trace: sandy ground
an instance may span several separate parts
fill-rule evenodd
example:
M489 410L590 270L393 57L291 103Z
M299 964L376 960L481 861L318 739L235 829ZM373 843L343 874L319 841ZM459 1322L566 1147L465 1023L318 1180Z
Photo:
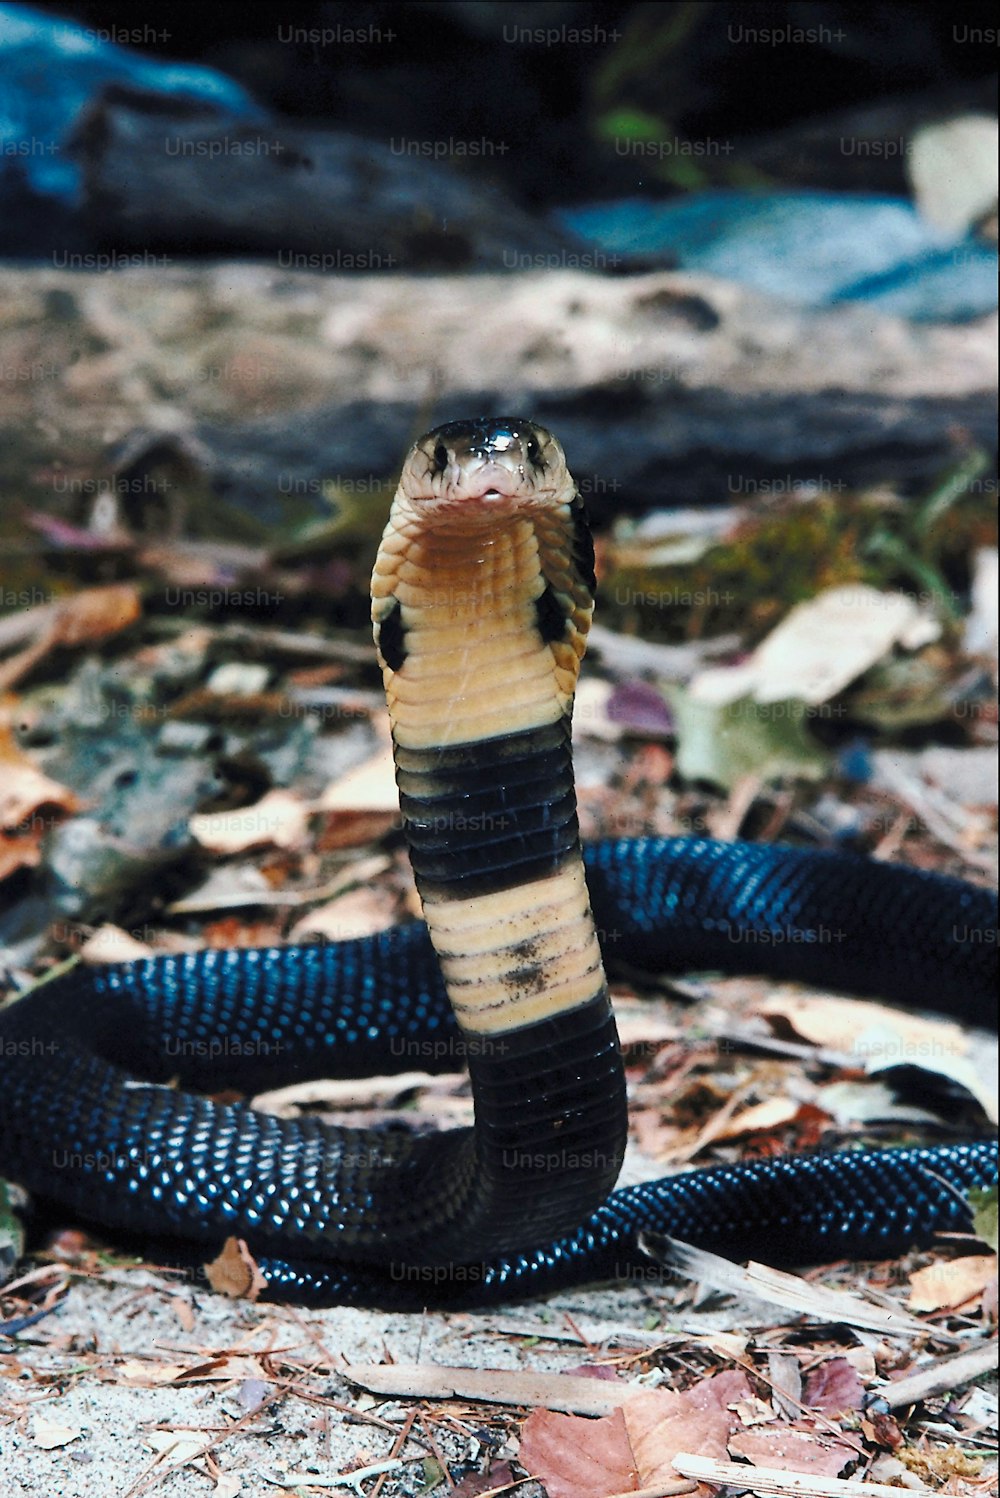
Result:
M235 1302L192 1291L150 1271L117 1268L93 1280L76 1282L54 1316L26 1331L0 1355L0 1405L9 1422L0 1426L0 1493L48 1498L134 1498L196 1498L217 1493L229 1498L265 1498L296 1491L371 1491L374 1476L359 1489L334 1482L339 1473L386 1461L413 1401L375 1399L352 1386L339 1370L346 1364L388 1360L478 1367L571 1369L588 1357L572 1327L599 1341L615 1329L648 1329L653 1301L643 1287L590 1289L482 1314L387 1314L339 1308L319 1312ZM422 1457L432 1455L426 1432L449 1463L480 1463L484 1446L494 1442L498 1457L516 1451L516 1423L505 1409L455 1403L449 1416L441 1405L421 1419L403 1453L406 1465L387 1476L382 1496L445 1493L445 1483L428 1486ZM213 1441L211 1457L183 1464L184 1450L157 1454L149 1438L165 1444L191 1436L200 1448ZM46 1450L54 1426L76 1433L66 1444ZM732 1313L722 1318L693 1317L699 1326L727 1323ZM521 1484L517 1498L533 1498L541 1489ZM149 1386L158 1377L179 1380Z

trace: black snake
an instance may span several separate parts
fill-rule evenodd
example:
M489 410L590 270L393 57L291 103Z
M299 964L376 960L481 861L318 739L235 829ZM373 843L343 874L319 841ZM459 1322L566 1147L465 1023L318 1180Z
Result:
M993 988L995 900L962 882L840 855L682 838L580 845L569 739L573 698L593 605L593 550L585 515L558 441L523 418L451 422L418 441L407 458L373 574L373 622L392 725L403 824L427 924L341 945L199 952L68 974L0 1011L0 1172L110 1228L154 1238L157 1252L206 1256L230 1234L246 1239L277 1297L378 1303L472 1302L640 1270L639 1231L648 1228L727 1253L787 1262L895 1253L944 1229L968 1228L965 1189L997 1179L992 1143L795 1157L693 1172L613 1193L627 1136L625 1080L597 933L615 931L605 950L639 968L758 970L939 1007L985 1021ZM290 1121L172 1087L246 1090L303 1078L467 1063L475 1101L476 1127L432 1135L333 1128L308 1117ZM836 927L836 944L812 938Z

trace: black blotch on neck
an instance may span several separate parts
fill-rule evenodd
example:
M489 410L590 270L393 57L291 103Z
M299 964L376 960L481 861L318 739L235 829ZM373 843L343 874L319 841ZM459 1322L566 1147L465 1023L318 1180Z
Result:
M570 512L573 530L572 543L572 554L580 575L593 596L596 590L595 557L594 545L588 517L582 497L577 493L570 504Z
M567 613L550 584L546 583L544 590L535 601L536 620L543 642L547 644L563 638L565 634L567 619Z
M379 622L379 630L378 647L384 660L391 670L398 671L405 662L406 656L405 632L403 627L400 602L394 598L390 610Z

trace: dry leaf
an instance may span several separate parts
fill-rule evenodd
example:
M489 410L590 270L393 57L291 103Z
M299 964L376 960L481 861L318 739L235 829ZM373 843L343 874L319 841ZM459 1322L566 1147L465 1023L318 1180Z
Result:
M370 888L357 888L311 911L297 922L292 930L290 939L296 943L318 935L332 942L341 942L376 934L394 924L394 916L383 893Z
M751 1260L745 1268L709 1251L653 1234L640 1234L639 1243L658 1263L669 1266L701 1284L729 1294L762 1298L784 1308L819 1321L837 1322L898 1335L921 1336L926 1329L923 1323L898 1311L872 1305L851 1292L837 1290Z
M864 1401L864 1387L855 1369L846 1358L839 1357L826 1360L811 1372L806 1380L803 1401L808 1407L829 1414L835 1414L862 1409Z
M596 1421L542 1409L533 1411L523 1427L518 1459L528 1472L543 1483L549 1498L607 1498L607 1494L637 1490L640 1486L637 1469L626 1429L623 1411L619 1409Z
M55 645L74 646L107 638L130 624L141 615L141 600L137 589L132 584L120 584L91 589L29 611L28 629L18 630L18 637L33 636L27 646L0 665L0 690L12 686L44 658Z
M745 1373L737 1369L726 1369L709 1378L702 1379L687 1391L684 1397L693 1408L724 1410L738 1401L751 1397L752 1390Z
M519 1460L542 1480L551 1498L603 1498L608 1493L633 1491L676 1481L677 1474L672 1465L673 1456L694 1446L700 1452L721 1457L726 1455L728 1435L738 1421L728 1407L734 1400L750 1397L750 1387L743 1373L731 1371L703 1380L684 1393L656 1390L632 1391L620 1410L622 1427L608 1419L597 1421L556 1415L551 1411L535 1411L524 1426Z
M583 1378L532 1370L508 1370L447 1366L424 1362L420 1364L353 1364L342 1372L351 1382L374 1393L434 1400L463 1398L479 1402L533 1406L600 1417L611 1414L623 1404L646 1393L640 1386L619 1381L617 1386L598 1379Z
M195 1323L195 1317L193 1309L189 1301L179 1296L171 1297L169 1304L177 1318L180 1325L185 1332L189 1333L193 1331Z
M263 844L286 848L299 847L306 839L309 809L297 796L286 790L277 789L269 791L258 803L237 809L191 816L189 824L192 834L203 847L215 853L232 854Z
M52 1450L66 1445L80 1437L82 1433L82 1428L63 1424L40 1415L35 1415L32 1425L32 1435L35 1445L44 1450Z
M243 1240L229 1237L217 1258L204 1266L207 1279L213 1290L232 1298L256 1301L268 1283Z
M913 1066L945 1076L965 1088L979 1102L993 1123L997 1121L997 1093L978 1072L969 1054L970 1040L957 1023L948 1020L926 1019L876 1002L780 992L758 1005L758 1013L783 1020L804 1040L850 1055L871 1076L896 1066Z
M792 700L814 705L828 701L900 643L912 649L937 637L941 627L911 599L902 593L885 593L866 585L858 584L824 590L814 598L795 607L744 663L730 667L713 667L698 673L689 689L697 700L724 704L748 696L763 704Z
M143 1386L153 1386L175 1382L183 1378L187 1371L186 1365L170 1364L153 1365L138 1359L125 1359L115 1370L116 1381L130 1385Z
M24 752L17 743L10 728L2 724L0 728L0 827L17 832L29 828L40 808L44 806L56 807L67 812L77 811L81 804L74 792L45 775Z
M516 1487L516 1481L510 1462L502 1462L499 1466L491 1467L488 1473L471 1473L460 1482L450 1493L450 1498L479 1498L479 1495L494 1492L507 1486Z
M783 1417L793 1419L798 1416L802 1403L802 1379L799 1361L795 1356L771 1349L768 1353L768 1378L775 1407Z
M137 1358L125 1359L114 1368L114 1381L140 1387L157 1387L176 1383L230 1382L236 1379L260 1378L262 1371L259 1359L252 1355L223 1352L213 1358L194 1361L188 1364L159 1363Z
M332 852L347 848L354 848L378 841L400 824L398 807L394 812L382 811L353 811L341 810L329 813L316 838L316 847L318 852Z
M713 1407L710 1399L697 1403L696 1386L681 1395L662 1390L651 1390L631 1401L623 1409L625 1424L643 1487L676 1479L678 1474L671 1461L678 1452L694 1448L703 1454L724 1457L735 1416L723 1407ZM703 1382L710 1386L716 1379L708 1379Z
M745 1428L761 1425L774 1424L778 1417L774 1405L756 1396L752 1396L750 1399L737 1401L733 1407L741 1425ZM794 1416L798 1416L798 1409L794 1409Z
M996 1281L998 1260L994 1254L967 1256L950 1260L942 1260L917 1271L910 1275L911 1292L907 1303L910 1308L917 1311L932 1312L961 1305L979 1295Z
M872 1059L883 1063L910 1064L937 1050L953 1049L957 1056L967 1052L967 1040L958 1024L943 1020L927 1020L873 1001L837 998L831 995L811 996L790 989L776 992L756 1006L757 1012L771 1020L783 1020L797 1036L821 1047L857 1057L861 1065ZM868 1045L866 1037L871 1037L872 1047Z
M781 1470L833 1477L838 1476L849 1463L857 1461L859 1454L858 1450L832 1438L784 1425L776 1428L747 1430L734 1435L728 1444L732 1456L740 1456L758 1466ZM703 1451L698 1454L712 1455Z
M154 1430L143 1433L142 1440L149 1446L168 1460L171 1465L184 1465L204 1453L206 1449L211 1447L214 1437L210 1432L194 1431L175 1432L166 1430Z
M42 854L41 841L41 832L36 836L11 837L0 832L0 881L22 867L36 867L41 861Z
M102 640L121 631L140 617L142 611L140 594L133 584L123 583L84 590L58 602L52 628L52 638L56 643L67 646L76 646Z
M324 811L363 812L386 812L398 815L399 795L395 779L395 768L390 745L368 760L348 771L325 787L317 803L317 809Z
M714 1141L736 1138L750 1133L769 1132L794 1121L800 1112L801 1104L788 1098L774 1097L756 1105L743 1109L719 1128L713 1128L712 1135Z
M104 924L95 931L80 948L81 960L98 965L132 960L152 956L154 951L149 945L137 940L123 929L112 924Z
M894 1417L889 1413L872 1410L860 1418L859 1426L866 1440L871 1444L881 1447L890 1452L898 1451L905 1441L905 1437Z

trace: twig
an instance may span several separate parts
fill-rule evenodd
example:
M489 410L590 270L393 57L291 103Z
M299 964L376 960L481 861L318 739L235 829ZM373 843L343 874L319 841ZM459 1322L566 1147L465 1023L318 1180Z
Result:
M686 1453L679 1453L671 1458L673 1466L685 1475L720 1486L731 1486L741 1490L751 1489L754 1493L807 1495L811 1498L899 1498L900 1488L885 1484L864 1482L827 1476L818 1477L786 1470L719 1460ZM909 1498L936 1498L932 1490L923 1487L906 1489Z
M983 1373L996 1369L997 1349L995 1340L953 1356L940 1359L916 1373L886 1385L878 1390L879 1396L885 1398L891 1408L899 1408L916 1404L933 1395L952 1391Z

